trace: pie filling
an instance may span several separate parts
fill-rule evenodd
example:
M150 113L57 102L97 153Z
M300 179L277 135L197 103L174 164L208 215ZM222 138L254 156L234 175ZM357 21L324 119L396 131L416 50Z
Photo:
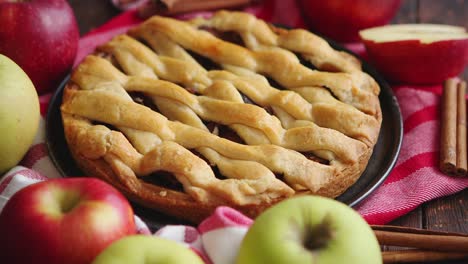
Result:
M183 186L175 177L172 173L165 171L158 171L146 176L140 178L145 182L157 185L171 190L183 192ZM242 144L246 144L244 140L232 129L228 126L210 121L204 121L205 125L211 133L234 142ZM143 93L139 92L129 92L129 94L136 103L144 105L156 112L160 112L157 107L150 98ZM209 164L217 179L226 179L226 177L222 175L217 166L213 165L200 153L193 149L189 150L197 156L202 159L208 164ZM328 160L319 157L310 152L299 152L308 159L326 165L330 164ZM256 105L256 104L245 95L241 93L244 103ZM271 107L263 107L268 113L272 114L273 111ZM112 126L101 123L112 130L117 130ZM275 175L278 179L282 179L283 175L275 173ZM195 95L195 91L191 89L186 90Z
M182 184L178 181L172 173L164 171L157 171L159 172L154 172L149 175L139 178L144 182L149 183L158 186L175 191L182 192L183 192L183 188Z

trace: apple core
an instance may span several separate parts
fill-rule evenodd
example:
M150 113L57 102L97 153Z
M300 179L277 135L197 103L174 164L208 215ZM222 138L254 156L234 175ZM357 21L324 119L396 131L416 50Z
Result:
M326 216L322 222L317 225L306 225L304 233L304 237L303 244L305 248L311 251L314 251L326 248L330 240L332 240L335 236L333 231L330 225L328 218Z

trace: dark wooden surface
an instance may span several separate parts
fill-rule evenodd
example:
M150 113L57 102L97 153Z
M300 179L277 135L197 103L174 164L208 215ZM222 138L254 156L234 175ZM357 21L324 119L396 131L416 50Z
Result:
M423 228L434 230L468 233L468 189L450 196L436 199L425 203L410 213L394 221L390 224ZM392 21L392 23L439 23L463 26L468 29L468 0L403 0L402 6L397 14ZM81 35L101 25L106 21L119 13L107 0L69 0L69 1L75 12L79 24ZM467 263L467 259L463 261L439 262L439 264L444 263L458 264ZM463 77L468 80L468 70L464 71Z
M456 194L427 202L412 212L394 221L390 224L415 227L436 230L468 233L468 189ZM468 1L464 0L447 0L443 1L427 0L403 0L403 3L398 13L394 18L392 23L434 23L447 24L461 26L468 28ZM462 77L468 80L468 70L465 70ZM445 263L467 263L468 259L463 261L454 261Z

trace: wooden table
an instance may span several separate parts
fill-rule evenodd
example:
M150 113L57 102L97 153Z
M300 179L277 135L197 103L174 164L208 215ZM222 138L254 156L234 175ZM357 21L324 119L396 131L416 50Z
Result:
M415 227L435 230L468 233L468 188L463 191L448 197L441 198L425 203L410 213L390 223L395 225ZM468 1L460 0L432 1L434 0L403 0L403 3L398 14L397 14L391 23L444 23L468 27ZM69 0L75 12L79 24L81 35L94 28L99 26L120 12L106 0L97 1L91 0ZM446 263L459 264L466 263L466 261L443 262ZM468 70L465 70L463 77L468 80Z

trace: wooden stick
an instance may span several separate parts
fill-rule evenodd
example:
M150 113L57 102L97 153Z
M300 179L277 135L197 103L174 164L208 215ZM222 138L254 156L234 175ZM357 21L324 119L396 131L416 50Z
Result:
M467 172L467 138L466 121L467 123L466 116L466 101L465 97L466 93L466 83L467 82L463 81L458 83L457 88L457 147L456 156L457 160L456 165L456 170L455 174L458 176L466 176Z
M225 8L230 8L242 6L247 5L253 2L253 0L153 0L147 5L139 9L139 15L143 17L148 17L155 14L160 14L169 15L182 13L194 11L207 10L211 10Z
M438 251L461 252L468 252L468 235L466 234L444 232L413 228L392 226L371 226L378 240L380 245L395 246L408 247Z
M398 263L421 262L459 259L468 258L468 234L447 232L437 231L415 228L386 225L370 225L374 232L380 245L392 246L409 247L414 248L409 250L386 251L382 253L384 263Z
M456 165L456 145L457 131L456 127L457 113L457 81L452 78L444 81L444 88L442 98L441 132L440 153L440 167L441 171L447 174L451 175L455 175Z
M190 11L197 10L208 10L213 9L224 8L249 4L252 1L248 0L159 0L160 3L165 6L167 11L171 13L177 13Z
M422 262L441 261L446 260L454 260L468 258L468 253L458 252L439 252L435 251L413 250L401 250L399 251L392 251L382 252L383 261L385 264L394 263L399 263Z

